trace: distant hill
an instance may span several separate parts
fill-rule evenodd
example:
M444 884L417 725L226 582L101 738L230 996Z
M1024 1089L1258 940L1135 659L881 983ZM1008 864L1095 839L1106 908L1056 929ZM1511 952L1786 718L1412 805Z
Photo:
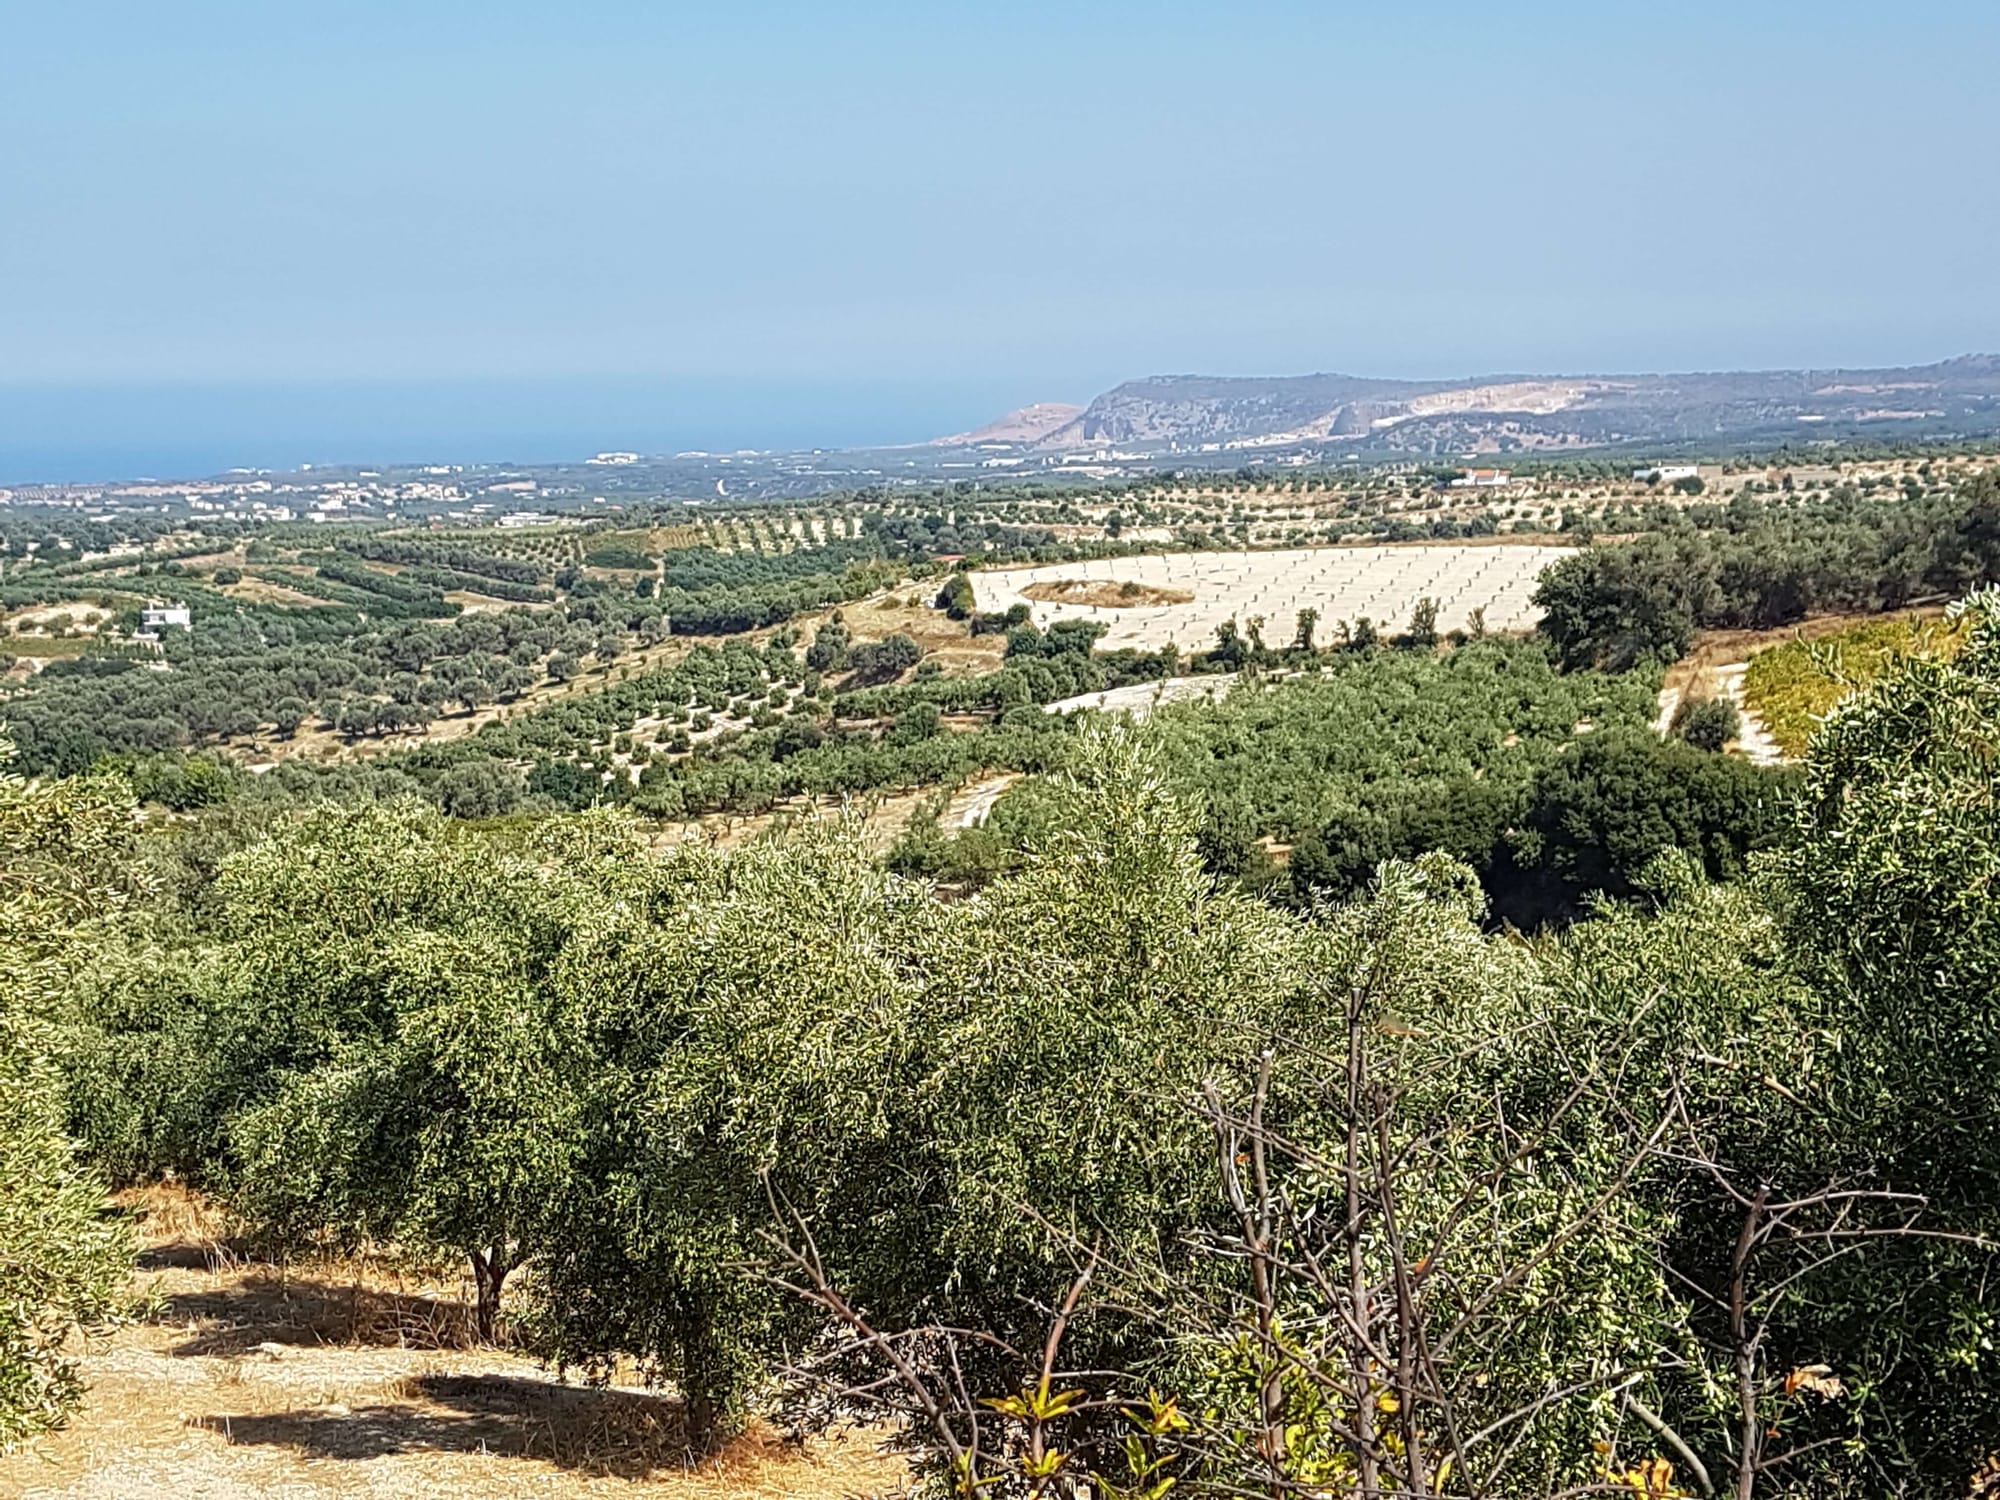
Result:
M1048 455L1103 450L1130 456L1296 447L1417 453L1528 452L1608 446L1770 440L1874 431L1886 436L1985 436L2000 430L2000 356L1974 355L1919 367L1559 377L1507 375L1436 381L1389 380L1331 374L1268 378L1162 376L1120 384L1080 410L1051 403L1023 408L978 431L938 441L943 445L1008 444Z
M1044 402L1031 404L1011 411L978 429L934 440L927 446L969 446L993 443L1034 445L1040 443L1081 416L1085 408L1069 403Z

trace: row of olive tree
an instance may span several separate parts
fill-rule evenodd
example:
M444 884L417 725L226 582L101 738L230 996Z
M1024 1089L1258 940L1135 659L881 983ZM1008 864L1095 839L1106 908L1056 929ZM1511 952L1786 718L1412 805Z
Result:
M1701 528L1681 520L1617 544L1591 546L1544 570L1534 600L1544 614L1538 629L1566 666L1621 666L1648 659L1671 660L1685 653L1699 628L1782 628L1818 612L1895 610L1925 598L1942 599L2000 580L2000 470L1984 469L1947 496L1840 504L1808 510L1763 507L1743 496Z

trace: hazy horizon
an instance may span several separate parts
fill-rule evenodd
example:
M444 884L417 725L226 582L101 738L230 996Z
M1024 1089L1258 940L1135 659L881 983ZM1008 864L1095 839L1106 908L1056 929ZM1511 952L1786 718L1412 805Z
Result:
M975 427L1032 402L1085 402L1120 383L1158 375L1285 376L1331 373L1390 379L1451 380L1497 376L1549 377L1678 374L1744 369L1916 367L1989 350L1965 348L1876 361L1793 362L1737 367L1717 364L1594 369L1511 366L1448 371L1430 366L1391 370L1324 365L1312 370L1158 370L1080 381L954 380L848 382L646 378L366 380L0 384L0 486L201 478L237 469L273 470L382 464L540 464L576 462L607 450L657 455L686 451L857 449L915 444Z
M986 389L975 382L856 383L633 379L301 381L30 387L0 385L0 484L90 483L137 478L192 478L236 468L273 469L351 464L573 462L607 450L656 454L692 450L848 448L913 443L977 425L1015 405L1010 387Z
M409 450L467 459L610 446L777 446L914 441L1034 400L1082 399L1124 378L1159 373L1619 371L1897 365L2000 346L2000 190L1987 166L2000 9L1963 0L1694 3L1663 13L1549 0L1523 7L1160 3L969 10L870 0L835 9L776 1L727 7L362 0L334 8L99 0L9 16L9 88L0 95L0 286L0 475L378 458ZM369 390L409 395L370 418ZM482 390L541 391L500 401L501 428ZM608 409L577 409L576 390L596 390ZM316 417L313 392L347 392Z
M1080 405L1123 381L1157 375L1282 376L1333 373L1392 379L1678 374L1735 369L1909 367L1990 351L1966 349L1918 354L1865 365L1853 361L1604 369L1502 367L1448 371L1435 368L1384 370L1323 365L1313 370L1159 370L1100 378L1085 390L1077 380L1028 383L1007 379L849 382L626 378L62 383L38 387L0 382L0 486L201 478L237 469L288 470L374 464L539 464L575 462L607 450L657 455L686 451L853 449L914 444L975 427L1031 402L1067 401Z

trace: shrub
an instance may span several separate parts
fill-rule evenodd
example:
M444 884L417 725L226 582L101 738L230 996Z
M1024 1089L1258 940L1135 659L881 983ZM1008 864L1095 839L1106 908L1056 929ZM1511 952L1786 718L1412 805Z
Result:
M1719 752L1739 734L1741 725L1740 715L1733 701L1724 698L1689 696L1683 697L1676 707L1669 725L1669 735L1699 750Z

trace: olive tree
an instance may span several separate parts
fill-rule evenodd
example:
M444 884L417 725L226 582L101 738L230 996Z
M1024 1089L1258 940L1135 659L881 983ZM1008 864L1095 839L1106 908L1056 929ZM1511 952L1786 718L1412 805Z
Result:
M81 1162L63 1124L61 1076L54 1059L62 977L86 944L89 930L119 899L114 880L129 851L130 799L99 783L32 783L0 770L0 1449L63 1421L81 1399L82 1385L63 1347L73 1330L111 1317L131 1253L124 1227L107 1213L104 1186ZM12 752L0 741L0 767Z
M168 934L154 964L108 977L94 1005L95 1033L77 1088L80 1109L103 1154L134 1174L170 1168L220 1192L253 1229L277 1244L391 1242L412 1252L463 1256L474 1272L476 1331L490 1338L507 1274L527 1258L570 1153L586 1030L556 977L575 934L617 903L619 883L641 857L618 823L589 818L555 826L542 846L519 851L459 830L426 807L405 803L354 810L321 810L280 826L270 838L226 860L194 930Z
M1904 1357L1886 1362L1870 1384L1905 1420L1897 1446L1944 1483L1960 1486L1976 1460L2000 1440L2000 1375L1992 1349L2000 1312L1990 1289L1993 1243L2000 1240L2000 1108L1991 1080L2000 1049L2000 901L2000 809L1993 798L2000 731L2000 596L1989 590L1955 608L1972 626L1964 648L1950 661L1917 656L1835 709L1811 739L1794 837L1776 864L1777 884L1792 948L1827 1000L1826 1026L1844 1053L1833 1117L1860 1173L1921 1198L1931 1224L1959 1238L1898 1241L1903 1255L1868 1272L1901 1288L1891 1325ZM1848 1326L1868 1323L1867 1305L1857 1293ZM1951 1379L1951 1399L1933 1398L1939 1379Z
M1227 1018L1293 989L1289 920L1241 895L1213 892L1193 846L1193 822L1127 740L1089 747L1056 824L1020 876L955 907L878 868L845 831L814 828L793 842L720 856L704 849L676 851L662 866L649 912L590 969L600 1061L582 1134L589 1141L540 1275L547 1349L579 1365L635 1353L686 1390L697 1439L709 1439L813 1339L820 1321L744 1271L762 1254L774 1200L810 1220L829 1263L883 1316L909 1327L941 1312L1000 1331L1022 1328L1071 1276L1071 1241L1095 1222L1163 1231L1214 1212L1200 1190L1208 1138L1184 1102L1210 1063L1236 1050ZM1126 1337L1104 1325L1105 1356Z

